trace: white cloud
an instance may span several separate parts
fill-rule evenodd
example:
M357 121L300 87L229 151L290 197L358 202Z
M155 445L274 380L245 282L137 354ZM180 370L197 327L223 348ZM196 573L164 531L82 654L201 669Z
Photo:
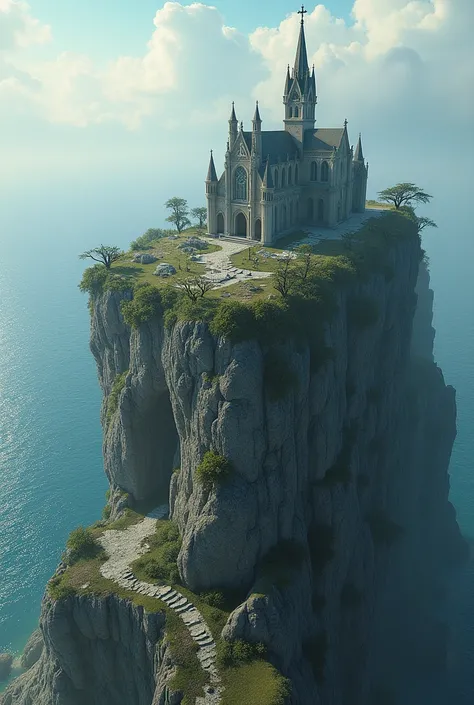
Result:
M0 42L6 48L0 72L0 101L28 100L41 117L52 122L80 126L116 122L137 129L148 117L158 121L161 129L223 124L227 120L230 100L236 100L239 118L246 116L248 125L254 98L260 99L264 121L279 121L282 116L281 98L286 65L293 61L299 23L294 15L283 20L277 28L257 28L249 37L225 25L217 9L197 2L186 6L169 1L155 14L155 29L141 57L125 55L111 59L106 68L96 66L86 55L61 54L54 61L37 59L29 63L23 52L26 45L48 41L51 30L33 18L26 3L0 0ZM341 124L345 117L363 129L394 129L399 125L431 128L451 122L453 129L470 125L473 118L474 57L468 32L474 20L474 3L470 0L354 0L353 24L334 17L327 8L319 4L306 17L307 42L311 60L316 64L320 102L318 115L322 122Z

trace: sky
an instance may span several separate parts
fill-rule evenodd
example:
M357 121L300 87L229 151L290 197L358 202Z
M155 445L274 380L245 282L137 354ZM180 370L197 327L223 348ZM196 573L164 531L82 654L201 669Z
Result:
M219 0L212 5L151 0L30 0L0 0L0 187L13 187L25 179L91 175L104 183L121 172L141 173L158 182L193 193L202 192L210 148L214 148L218 171L222 170L231 100L235 101L238 119L249 129L255 102L258 98L264 129L282 129L282 93L287 63L293 64L299 25L298 6L283 0ZM440 170L446 175L446 163L454 160L456 173L467 176L474 147L472 128L474 116L474 58L471 35L474 18L474 2L467 0L327 0L326 4L307 3L306 28L309 61L316 66L318 93L317 124L322 127L341 126L347 117L351 144L362 131L365 154L371 167L369 195L393 181L422 181L425 189Z

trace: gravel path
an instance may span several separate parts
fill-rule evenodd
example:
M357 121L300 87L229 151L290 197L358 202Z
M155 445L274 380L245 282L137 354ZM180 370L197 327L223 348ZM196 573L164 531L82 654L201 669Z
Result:
M101 566L102 577L112 580L122 587L146 596L158 598L167 604L167 606L178 614L188 629L193 639L199 646L197 655L203 669L209 673L210 685L206 686L205 695L196 699L196 705L219 705L221 701L220 677L216 665L216 646L210 630L201 614L188 599L170 586L159 586L137 580L130 569L130 565L141 555L147 552L149 548L145 539L155 533L157 519L168 516L168 505L163 505L155 510L142 521L124 530L107 530L99 540L108 556L108 560Z
M207 239L208 242L219 245L222 249L219 251L208 254L202 254L199 261L206 265L206 277L212 281L217 289L242 281L247 281L251 282L254 279L263 279L271 276L271 272L262 272L234 267L230 260L231 256L248 248L259 244L254 241L246 240L240 242L221 240Z

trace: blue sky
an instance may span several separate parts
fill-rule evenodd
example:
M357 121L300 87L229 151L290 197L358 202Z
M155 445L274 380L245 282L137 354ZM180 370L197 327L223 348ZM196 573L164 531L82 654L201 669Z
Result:
M265 129L282 129L282 92L286 65L293 62L299 25L298 5L279 0L261 2L220 0L211 5L153 1L71 0L0 0L0 148L3 166L0 183L12 188L30 178L46 185L55 175L62 180L68 173L78 181L95 177L108 182L131 173L154 180L161 199L170 183L200 194L210 147L215 150L217 169L222 170L231 100L235 100L238 117L248 127L258 98ZM474 23L474 2L467 0L336 0L324 4L307 3L306 30L309 60L316 65L318 91L317 124L323 127L341 126L347 117L352 144L362 131L366 156L370 163L369 194L396 180L421 180L426 186L455 153L457 174L468 173L474 114L474 55L471 48L471 28Z

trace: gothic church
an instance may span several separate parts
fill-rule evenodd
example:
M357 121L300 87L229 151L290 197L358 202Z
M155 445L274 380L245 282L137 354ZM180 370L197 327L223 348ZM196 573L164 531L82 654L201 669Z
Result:
M305 225L332 227L347 219L351 213L365 211L368 168L364 160L360 135L355 151L349 145L346 120L341 128L315 128L315 114L317 101L315 71L308 64L304 26L304 8L302 6L300 31L294 67L291 74L288 66L283 99L285 109L284 130L262 132L262 123L257 102L251 131L244 131L242 122L239 127L233 105L229 123L229 136L225 158L225 168L221 178L217 177L212 151L206 183L209 235L221 234L244 237L270 245L284 233Z

